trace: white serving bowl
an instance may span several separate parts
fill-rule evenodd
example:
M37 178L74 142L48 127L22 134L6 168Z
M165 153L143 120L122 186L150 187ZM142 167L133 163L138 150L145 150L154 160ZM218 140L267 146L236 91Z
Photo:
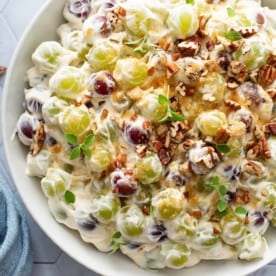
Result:
M92 245L83 242L77 232L73 231L58 223L52 217L47 205L47 201L41 190L39 180L35 178L29 177L25 174L26 156L27 149L19 143L18 139L12 139L17 121L23 110L22 104L24 96L25 78L26 70L31 67L31 56L37 46L43 41L57 39L56 30L59 25L63 22L62 11L63 7L67 0L52 1L47 2L30 24L19 43L14 55L7 74L4 90L4 96L2 104L2 127L5 152L13 179L20 195L28 210L44 232L64 251L74 259L88 268L98 273L105 275L116 275L125 276L142 274L143 276L154 275L169 275L178 276L183 275L187 276L206 275L233 276L244 275L254 271L272 261L276 256L276 231L270 230L266 235L269 247L269 249L263 259L253 262L229 261L204 261L192 268L177 270L164 270L159 272L151 271L146 271L138 267L126 257L120 254L110 255L98 252ZM276 0L266 0L267 4L276 6Z

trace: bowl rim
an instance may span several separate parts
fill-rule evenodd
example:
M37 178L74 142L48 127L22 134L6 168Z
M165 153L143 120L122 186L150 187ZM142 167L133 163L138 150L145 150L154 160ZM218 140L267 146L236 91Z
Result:
M4 158L6 159L11 176L15 187L25 207L29 213L32 217L49 239L63 251L73 259L77 262L81 264L90 270L95 272L101 275L104 273L101 269L95 266L92 268L89 266L69 250L62 242L58 237L53 236L50 230L44 224L42 220L38 219L38 215L33 208L30 208L28 202L27 204L28 199L21 194L17 181L16 180L15 171L11 169L12 167L12 159L8 153L8 138L5 134L6 131L4 127L7 123L5 113L6 108L5 107L8 96L8 89L12 80L12 75L13 69L16 65L18 57L20 53L20 49L26 38L32 30L34 23L38 20L41 15L55 0L46 0L46 2L41 6L39 10L29 22L18 42L15 51L14 51L6 74L3 88L2 92L1 113L1 123L2 129L1 133L3 144L4 154ZM259 263L254 266L248 266L247 274L251 273L257 270L266 265L276 258L271 254L265 257L263 261ZM184 269L182 273L185 273ZM68 230L68 228L65 229ZM212 264L215 265L215 263Z

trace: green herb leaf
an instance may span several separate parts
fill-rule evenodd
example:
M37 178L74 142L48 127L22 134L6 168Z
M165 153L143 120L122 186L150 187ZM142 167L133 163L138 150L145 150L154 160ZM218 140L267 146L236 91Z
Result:
M170 102L168 98L161 94L159 94L158 99L158 103L161 104L170 104Z
M218 190L220 195L222 196L226 195L228 190L227 190L226 186L222 185L219 186L219 190Z
M87 146L90 146L95 140L95 136L93 133L85 137L83 144Z
M216 187L217 186L219 185L219 177L218 176L214 176L212 179L212 185Z
M194 4L194 0L186 0L186 3L189 4Z
M64 195L65 202L68 204L74 203L75 201L75 194L72 192L68 190L67 190Z
M124 42L124 45L131 46L137 45L141 43L144 39L145 38L140 38L142 39L138 39L133 41L128 41Z
M243 207L242 206L238 206L237 208L236 206L235 213L243 215L247 214L247 210Z
M83 153L89 158L91 157L91 151L87 145L83 144L80 146L80 147Z
M134 52L142 54L144 54L148 52L148 49L143 47L145 45L141 45L137 47L134 49Z
M218 217L222 217L228 214L228 210L226 208L225 210L221 212L217 210L216 209L215 215Z
M232 17L236 15L236 14L235 10L231 9L233 8L227 7L227 13L229 17Z
M174 109L170 107L171 116L171 120L174 121L184 121L185 117L182 115L174 111Z
M114 232L112 236L112 239L117 239L121 237L121 232L119 231L115 232Z
M79 146L75 147L71 152L70 156L70 160L73 160L79 157L81 153L81 150Z
M235 31L230 31L226 33L225 37L230 40L232 41L236 41L242 39L242 36L239 32Z
M78 144L78 140L76 136L72 134L66 134L65 137L66 141L72 145L76 145Z
M217 210L220 212L222 212L226 210L227 208L227 203L223 200L219 200L217 204Z
M231 151L230 147L228 145L224 144L216 144L216 148L219 152L223 153L227 153Z

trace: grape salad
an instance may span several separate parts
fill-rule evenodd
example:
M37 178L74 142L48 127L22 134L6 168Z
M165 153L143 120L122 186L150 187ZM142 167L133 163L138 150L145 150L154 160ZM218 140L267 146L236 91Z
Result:
M224 260L231 259L251 261L263 257L267 248L265 233L270 226L276 226L276 50L276 12L260 6L259 1L217 0L68 0L63 11L65 23L58 27L59 41L46 41L38 45L32 56L33 67L28 70L24 104L25 111L17 121L17 137L29 149L26 159L26 174L39 178L42 190L48 201L49 209L56 221L79 232L82 240L95 246L101 252L114 253L119 250L144 269L180 268L194 266L202 260Z

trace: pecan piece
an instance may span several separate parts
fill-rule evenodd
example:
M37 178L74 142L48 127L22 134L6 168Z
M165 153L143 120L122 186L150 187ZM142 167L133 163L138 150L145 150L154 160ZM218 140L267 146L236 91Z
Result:
M175 90L177 92L182 96L193 96L195 93L195 89L184 84L184 82L179 82L176 87Z
M169 151L164 148L161 148L158 153L158 156L162 164L163 166L164 164L164 166L168 164L171 158Z
M230 137L230 135L228 131L224 128L220 128L216 133L215 138L214 136L214 141L218 144L226 144Z
M230 108L230 109L235 111L241 109L241 105L238 103L229 99L224 99L224 102L226 106Z
M197 55L200 49L200 40L198 37L194 36L188 39L177 44L176 49L180 52L183 57L193 56Z
M207 34L206 29L205 31L205 27L207 23L210 18L210 16L206 16L202 15L199 18L199 25L198 34L202 36L206 36Z
M150 145L152 149L154 152L158 152L163 146L162 142L161 142L158 140L154 140L150 142Z
M4 74L6 72L7 68L3 66L0 66L0 75Z
M247 175L249 176L254 175L259 177L264 175L264 172L262 168L255 162L250 160L251 161L249 161L244 165L243 170L243 174Z
M202 213L201 210L197 209L192 209L194 210L190 210L188 211L189 215L198 219L200 219L202 217Z
M273 83L276 79L276 68L274 66L267 64L266 65L262 67L262 68L259 72L258 78L260 82L266 84L264 85L269 85Z
M266 124L265 124L263 128L264 132L268 134L276 135L276 122L271 122Z
M46 135L45 130L43 124L40 124L37 128L37 129L34 136L32 143L30 147L30 151L33 156L35 156L39 153L42 148L43 147Z
M247 157L250 159L254 159L258 157L263 157L268 159L271 158L271 153L269 149L267 141L265 136L263 135L258 141L247 153Z
M243 83L245 80L248 74L248 72L246 66L238 61L234 60L230 63L230 70L232 75L234 79L240 83Z
M136 151L140 157L145 157L147 150L147 145L137 145L136 147Z
M274 103L276 100L276 88L271 88L266 91L272 99Z
M257 29L253 27L247 27L249 28L244 28L240 30L239 29L239 33L245 38L248 38L256 34L257 33Z

